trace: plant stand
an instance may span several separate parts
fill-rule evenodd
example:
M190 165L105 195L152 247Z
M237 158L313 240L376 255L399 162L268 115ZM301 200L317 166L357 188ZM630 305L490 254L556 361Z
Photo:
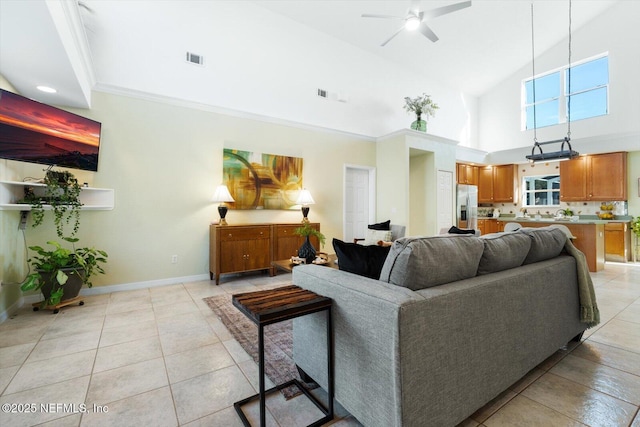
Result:
M83 299L81 296L79 296L63 301L55 305L48 305L43 308L49 310L53 310L53 314L57 314L60 308L70 305L75 304L77 301L79 306L85 305ZM37 302L32 304L33 308L33 311L38 311L41 307L41 302Z

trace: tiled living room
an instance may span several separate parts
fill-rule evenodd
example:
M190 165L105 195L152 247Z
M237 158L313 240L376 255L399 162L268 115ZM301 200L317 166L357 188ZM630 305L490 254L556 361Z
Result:
M580 342L564 340L521 372L483 402L505 390L481 409L465 411L461 426L640 426L640 231L631 231L635 219L640 227L640 129L637 79L640 2L614 0L535 1L535 71L531 62L533 5L509 0L439 1L359 0L311 1L135 0L0 0L0 426L241 426L234 402L259 392L255 329L244 315L227 316L232 294L281 288L294 282L293 275L250 272L254 258L269 269L273 260L291 270L288 257L298 250L279 246L278 239L300 225L300 207L312 203L310 218L328 240L322 250L332 257L334 238L348 242L364 236L368 224L388 219L409 237L437 235L455 224L465 229L455 198L458 184L478 187L478 234L501 236L506 225L545 226L551 223L569 226L576 247L586 248L601 322L585 332ZM36 215L19 198L41 183L44 169L56 162L35 162L21 138L13 138L4 115L10 97L99 127L90 169L71 167L85 197L77 245L104 249L109 255L104 274L92 277L94 287L80 291L83 304L33 312L32 305L41 299L40 291L21 291L21 283L32 271L33 245L45 246L57 233L48 211L43 226L33 227ZM423 352L396 358L395 348L369 354L345 352L344 342L364 337L336 327L336 379L342 380L340 397L350 394L370 418L355 416L337 402L335 419L325 425L409 426L454 425L414 415L430 405L448 408L505 377L494 361L512 352L469 346L459 353L494 362L481 385L456 379L428 389L435 398L403 406L412 396L400 387L378 399L390 381L406 382L419 389L426 376L400 370L403 357L419 365ZM301 394L287 399L284 390L268 396L266 426L301 426L320 418L322 413ZM571 117L566 101L575 99L573 114L584 114L577 101L585 94L565 94L567 71L586 65L598 65L606 80L597 83L594 117ZM511 322L499 322L486 334L495 339L519 325L524 333L511 333L513 353L549 339L528 340L526 322L539 332L546 311L531 310L525 299ZM536 74L557 79L558 101L551 123L530 123L536 114L527 93ZM499 310L484 311L486 298L446 325L453 330L430 355L453 354L472 316L500 319ZM528 161L534 142L566 137L580 154L571 161ZM225 202L229 230L256 226L270 243L257 248L246 241L220 249L219 240L235 234L219 224ZM458 290L460 283L443 282L447 290L391 290L387 282L372 292L410 299ZM366 279L325 267L305 267L342 274L338 284L367 300ZM292 357L277 357L296 345L270 339L268 378ZM405 15L405 21L427 20L418 32L400 31L392 20L370 19L362 14ZM440 105L422 116L407 107L415 96ZM335 325L344 321L345 304L353 293L334 297ZM388 324L365 328L369 338L389 339ZM456 271L459 258L442 251L441 271ZM426 363L435 375L456 365L462 377L469 365ZM384 366L393 374L381 380L374 368L378 360L400 362ZM257 403L244 407L252 425L259 425ZM560 305L564 302L539 292L537 304ZM524 275L514 287L518 292L540 278ZM314 196L305 204L290 196L308 188ZM254 202L252 192L259 180L267 196ZM421 334L444 329L442 324L425 322ZM223 254L232 272L217 279ZM383 304L361 317L384 318ZM430 18L429 10L449 6L450 13ZM341 369L346 359L361 361L357 370ZM491 281L472 270L478 289ZM311 393L326 402L328 393L312 386ZM235 197L213 195L227 184ZM573 10L573 27L567 35L567 12ZM35 85L57 86L57 93L44 92ZM480 332L467 342L490 342ZM372 387L357 387L358 372ZM356 227L352 206L362 207ZM47 147L56 159L64 149ZM212 230L217 227L221 237L212 243ZM548 281L568 286L559 275ZM233 165L251 165L236 174ZM450 303L444 315L461 308ZM50 131L56 126L52 120L42 127ZM509 260L514 250L496 256Z
M2 413L3 425L172 426L242 426L233 406L234 402L257 392L257 365L232 336L202 298L271 288L291 283L291 274L282 274L272 278L259 274L240 277L229 276L217 287L206 281L87 297L84 307L69 307L56 314L34 312L27 306L0 326L0 402L44 404L85 403L89 409L87 414L65 412L62 408L52 409L50 413ZM592 274L602 318L602 324L585 332L584 341L560 350L460 425L467 426L561 425L618 426L639 426L640 419L640 266L611 264L605 271ZM309 424L322 414L301 395L288 401L276 392L267 401L269 426L297 426ZM357 426L360 422L339 409L333 426ZM248 410L250 420L255 422L258 406L254 404Z

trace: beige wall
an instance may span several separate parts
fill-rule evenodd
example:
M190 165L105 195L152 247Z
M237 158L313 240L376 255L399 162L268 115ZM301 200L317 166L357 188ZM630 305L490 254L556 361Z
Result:
M93 109L75 111L82 115L102 122L102 135L98 173L73 171L81 182L88 182L90 186L115 189L115 209L110 211L84 211L81 217L80 243L106 250L109 254L107 274L93 280L96 286L126 284L188 277L208 274L208 225L218 219L217 206L210 202L214 189L222 180L222 148L234 148L304 158L304 186L311 191L316 202L309 215L310 220L320 222L329 246L333 237L342 238L343 174L344 164L375 166L375 143L334 132L302 129L130 97L93 92ZM17 232L18 212L0 211L2 216L2 246L0 250L2 280L19 280L26 270L21 237ZM226 217L230 224L265 222L301 222L301 211L230 211ZM43 176L43 166L0 159L0 179L22 180L26 176ZM50 221L34 230L29 222L26 232L27 245L43 244L56 236ZM20 298L15 287L3 287L0 294L0 314ZM178 254L178 264L172 264L170 257Z
M636 151L628 153L628 162L627 166L628 170L628 209L629 215L636 217L640 217L640 181L640 151Z

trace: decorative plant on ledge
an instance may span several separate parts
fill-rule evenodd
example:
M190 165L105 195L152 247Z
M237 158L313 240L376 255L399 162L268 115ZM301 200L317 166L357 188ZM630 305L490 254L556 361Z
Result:
M58 237L63 238L65 225L72 224L72 230L70 237L74 237L79 228L80 222L80 209L82 205L79 199L81 188L72 172L66 171L56 171L49 169L46 173L44 180L45 188L44 196L40 197L29 191L25 196L24 202L31 205L31 211L34 219L33 228L42 224L44 217L44 205L50 205L54 216L54 222Z
M440 107L429 97L431 96L424 93L422 94L424 95L413 98L405 97L405 109L408 113L412 113L416 115L416 121L411 124L411 129L422 131L426 132L426 120L422 120L423 113L427 119L430 116L435 116L435 111Z

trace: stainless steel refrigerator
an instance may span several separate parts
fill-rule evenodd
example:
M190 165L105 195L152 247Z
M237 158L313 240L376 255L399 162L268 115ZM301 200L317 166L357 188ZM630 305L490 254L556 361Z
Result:
M463 229L477 229L478 213L478 187L474 185L457 184L457 205L456 209L457 221L457 227Z

